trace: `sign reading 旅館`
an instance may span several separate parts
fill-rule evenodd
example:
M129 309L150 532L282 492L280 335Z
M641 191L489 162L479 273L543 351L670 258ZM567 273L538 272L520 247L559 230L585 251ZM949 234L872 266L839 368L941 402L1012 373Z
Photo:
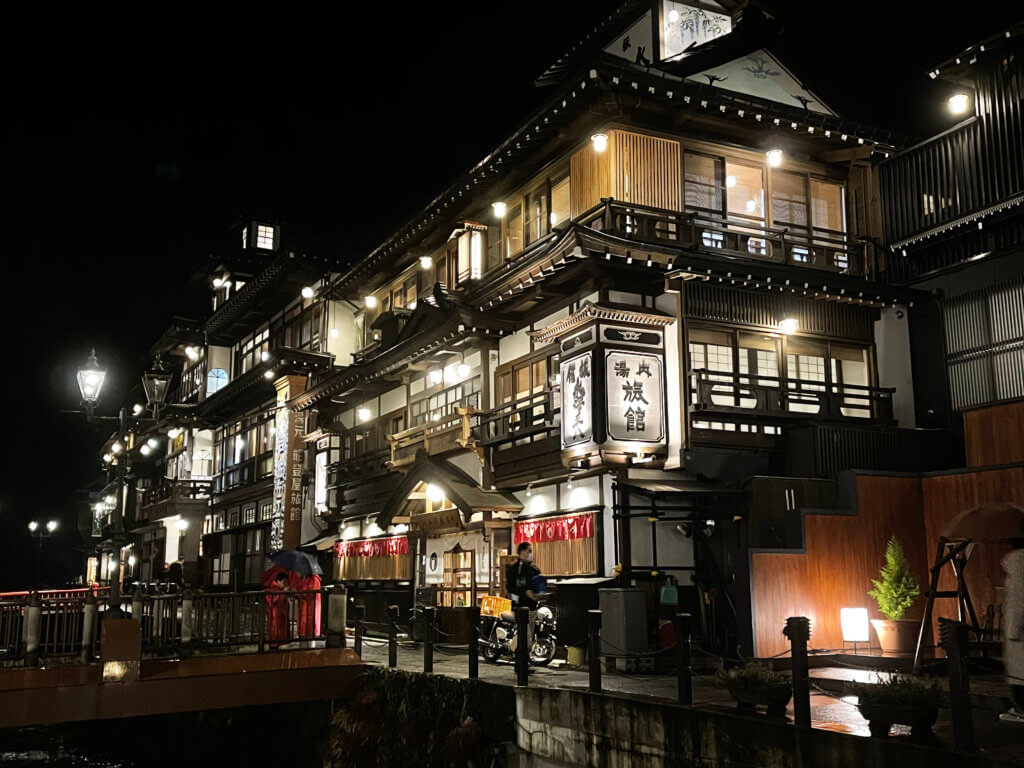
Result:
M657 442L664 438L664 397L662 379L662 359L659 355L618 352L608 352L606 358L606 380L608 419L608 436L613 440L630 441Z

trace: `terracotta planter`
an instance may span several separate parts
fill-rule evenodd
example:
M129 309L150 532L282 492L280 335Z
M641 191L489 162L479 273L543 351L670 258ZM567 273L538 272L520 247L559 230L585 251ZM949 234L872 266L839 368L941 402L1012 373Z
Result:
M736 682L729 682L726 686L731 696L736 700L739 709L752 709L756 706L765 706L769 715L783 715L792 695L792 690L790 682L783 682L770 685L746 685Z
M912 737L916 740L928 739L931 735L933 726L937 719L938 708L936 704L896 706L861 702L857 705L863 717L869 721L869 728L872 736L885 739L892 724L910 725Z
M911 654L915 652L920 625L920 621L906 620L897 621L882 619L872 619L871 623L875 630L881 648L884 652L900 654Z

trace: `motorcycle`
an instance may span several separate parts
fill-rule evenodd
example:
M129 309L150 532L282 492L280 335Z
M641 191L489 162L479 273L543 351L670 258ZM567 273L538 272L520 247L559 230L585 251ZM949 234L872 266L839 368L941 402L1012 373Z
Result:
M514 612L507 611L502 613L494 620L487 638L480 637L481 653L488 662L496 663L502 656L513 660L518 638ZM533 638L528 655L529 663L535 666L545 666L551 662L557 650L557 639L554 633L556 625L552 611L545 606L540 606L536 611L534 625Z

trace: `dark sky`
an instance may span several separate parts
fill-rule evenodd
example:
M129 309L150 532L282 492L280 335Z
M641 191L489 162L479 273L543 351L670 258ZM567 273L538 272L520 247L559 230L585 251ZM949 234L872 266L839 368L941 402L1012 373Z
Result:
M74 371L93 345L110 371L105 409L113 414L120 390L136 384L146 348L177 314L195 303L181 288L207 254L209 239L243 213L289 221L353 257L367 251L463 170L483 157L546 96L531 81L614 7L619 1L484 3L478 1L382 5L378 22L347 24L334 9L328 18L257 10L228 24L204 17L63 19L63 29L43 17L9 32L2 52L6 109L0 124L3 158L0 186L4 204L4 376L7 438L0 478L0 535L9 552L0 587L31 581L35 562L24 524L31 518L59 517L66 536L45 545L54 557L76 541L73 506L77 491L99 472L95 454L105 432L59 410L78 406ZM942 86L926 78L926 69L1014 20L1010 2L974 2L969 14L944 15L934 2L765 2L785 26L785 36L771 47L832 107L849 118L923 135L950 124L942 109Z

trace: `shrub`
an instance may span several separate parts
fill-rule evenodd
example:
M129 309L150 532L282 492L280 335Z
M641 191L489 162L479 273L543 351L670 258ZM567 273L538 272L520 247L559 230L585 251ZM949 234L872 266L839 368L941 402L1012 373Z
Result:
M852 692L858 696L858 704L864 704L898 707L911 707L939 705L941 701L941 692L934 681L926 680L907 675L894 675L887 680L873 684L855 683L851 685Z
M788 677L772 669L770 665L761 661L751 661L742 665L728 669L719 669L716 673L717 678L726 685L734 685L742 687L754 687L769 686L790 681Z
M897 537L893 536L887 543L885 555L885 563L880 572L881 580L872 580L874 588L867 593L876 600L880 612L890 620L901 620L920 595L920 585L912 571Z

